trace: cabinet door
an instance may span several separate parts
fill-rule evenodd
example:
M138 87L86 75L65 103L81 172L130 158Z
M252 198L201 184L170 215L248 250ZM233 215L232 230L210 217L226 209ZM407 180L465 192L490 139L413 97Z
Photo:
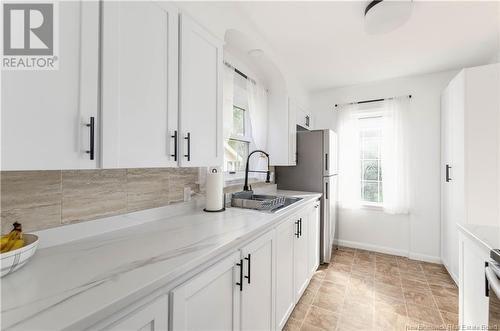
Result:
M459 271L459 325L463 325L469 327L475 327L488 325L488 308L489 301L485 294L485 262L489 260L489 251L478 245L466 236L460 233L459 238L459 254L460 258Z
M273 254L274 250L274 240L273 242L274 231L271 231L252 242L241 250L244 266L244 282L242 294L241 309L241 330L272 330L274 327L274 297L273 293L274 287L274 258Z
M276 329L279 330L283 329L295 305L294 296L294 246L297 230L294 217L279 226L276 230Z
M172 292L172 330L239 330L240 303L241 295L240 287L236 285L240 280L240 259L240 252L236 252L212 266L197 276L176 288Z
M175 136L177 129L178 43L178 13L175 7L165 2L140 1L136 2L120 1L108 1L103 3L102 85L103 149L103 167L108 168L177 166Z
M296 219L294 223L297 227L298 237L296 236L294 244L294 285L295 301L297 302L308 285L309 275L308 254L309 256L308 245L308 235L309 231L308 226L308 217L307 213L301 213Z
M164 295L153 302L141 308L115 323L105 330L122 331L168 331L168 296Z
M180 122L180 149L181 153L180 164L185 167L212 166L222 165L223 161L222 126L222 93L221 76L223 51L221 42L209 33L186 15L180 15L180 68L179 73L180 91L179 108Z
M309 236L308 240L309 254L308 258L309 268L309 277L315 272L319 265L320 253L320 230L320 202L318 201L314 203L314 204L310 212L308 220L308 229L309 231L308 236Z
M90 149L90 130L87 126L93 116L95 120L95 132L99 132L98 109L98 56L99 24L99 3L95 1L61 1L59 5L59 70L2 71L1 102L2 113L1 128L1 148L2 170L36 170L96 168L98 156L98 137L94 136L95 156L92 161L86 151Z

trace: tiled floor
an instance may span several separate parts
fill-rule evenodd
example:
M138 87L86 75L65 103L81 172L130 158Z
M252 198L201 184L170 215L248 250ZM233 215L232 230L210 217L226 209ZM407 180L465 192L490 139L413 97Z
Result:
M295 308L284 329L288 331L295 330L382 330L438 330L455 329L458 322L458 289L443 266L438 264L432 264L384 254L341 247L335 253L329 266L321 266L314 276L304 294Z

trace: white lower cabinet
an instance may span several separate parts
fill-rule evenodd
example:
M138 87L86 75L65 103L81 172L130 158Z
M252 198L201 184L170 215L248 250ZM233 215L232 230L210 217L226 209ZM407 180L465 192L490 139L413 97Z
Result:
M467 235L460 233L459 244L459 325L466 327L470 327L471 330L475 328L481 329L481 327L488 325L488 298L485 294L485 264L489 259L489 250L484 247L479 245L475 240L471 240Z
M168 295L164 295L159 298L133 312L126 317L119 320L106 328L106 330L121 331L153 331L168 330Z
M240 330L240 325L239 321L240 315L240 303L241 295L240 286L236 284L240 282L241 265L240 252L235 252L229 256L173 290L171 294L172 296L172 330Z
M243 248L241 250L243 261L243 269L244 273L243 284L243 289L241 293L241 330L272 330L274 327L274 297L273 293L274 287L275 274L274 251L274 231L270 231Z

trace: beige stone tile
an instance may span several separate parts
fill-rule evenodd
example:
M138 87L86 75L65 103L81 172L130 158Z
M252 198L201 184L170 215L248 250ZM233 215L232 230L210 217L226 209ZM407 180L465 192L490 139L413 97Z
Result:
M439 312L436 308L431 308L419 305L416 305L408 303L407 304L408 315L411 320L416 321L422 323L427 323L431 325L442 325L443 323L441 316Z
M444 324L440 323L441 324L436 323L432 323L415 320L409 317L407 325L405 329L406 331L413 330L425 330L436 331L443 330L444 326Z
M309 324L307 323L303 323L301 329L299 330L304 331L323 331L323 329L317 327Z
M62 171L62 223L68 223L93 219L123 213L127 212L126 177L126 169L115 169L113 170L68 170Z
M349 282L350 274L345 272L331 269L329 269L326 274L324 278L324 280L326 280L336 284L347 285Z
M338 249L337 250L339 251L354 252L357 250L355 249L350 247L342 246L338 246Z
M348 303L346 302L342 310L338 324L338 330L373 330L373 313L374 309L373 305L367 305L355 303L356 304Z
M408 304L419 305L431 308L435 308L436 306L434 299L431 293L432 292L424 292L413 290L404 290L404 297L407 303Z
M337 256L333 256L332 258L332 262L339 264L350 265L352 265L354 258L350 256L345 256L339 255Z
M393 298L399 300L403 300L403 291L400 285L391 285L380 283L376 283L375 286L375 292L377 296L383 296Z
M296 319L290 317L283 328L283 331L299 331L301 327L302 321L300 321Z
M0 178L1 192L1 230L2 234L8 233L12 228L12 223L17 222L21 223L23 227L23 231L29 232L59 226L61 225L61 171L3 171Z
M352 268L352 264L340 264L336 262L330 262L330 264L328 266L329 269L331 269L339 271L343 271L349 273L351 272Z
M167 168L169 175L169 201L170 203L183 201L184 195L184 187L189 186L195 192L199 192L199 186L196 182L198 181L198 168Z
M401 286L401 278L399 274L395 275L389 275L381 273L375 273L375 278L374 278L376 285L377 283L382 284L384 284L396 286Z
M429 287L432 292L434 296L440 296L445 297L452 296L456 298L458 297L458 288L456 287L452 287L436 285L429 285Z
M335 330L338 320L338 315L328 310L320 308L312 305L308 312L304 322L305 325L309 325L313 327L317 328L321 330Z
M344 300L346 289L345 287L324 281L323 284L317 292L312 304L315 306L334 312L338 312L342 307Z
M425 282L427 282L427 279L423 271L404 271L400 269L399 272L400 275L402 279L413 280Z
M374 316L374 330L404 330L407 323L407 318L406 314L402 315L389 310L382 309L376 306L375 305Z
M300 302L300 299L299 301L294 308L292 312L290 317L299 321L303 321L307 314L307 312L310 306L310 304L307 304Z
M351 272L357 274L362 275L367 274L374 275L375 271L375 265L370 263L371 264L366 264L354 263L352 266Z
M392 276L396 276L399 275L399 267L396 265L395 267L394 265L377 263L376 266L376 272L379 273L388 275Z
M140 210L168 205L169 201L169 171L165 168L159 168L157 169L127 169L127 211L133 211Z
M418 280L408 279L404 277L402 277L402 286L404 290L412 290L422 292L430 292L430 288L426 280Z
M386 296L382 295L379 295L375 294L374 306L378 309L382 309L389 312L395 313L401 315L407 316L407 312L406 305L404 299L399 299Z
M434 298L439 309L439 310L458 314L458 298L455 296L443 296L445 297L439 296L434 296Z
M446 325L448 330L459 330L456 328L458 325L458 314L456 313L452 313L444 311L440 311L442 317L445 325Z

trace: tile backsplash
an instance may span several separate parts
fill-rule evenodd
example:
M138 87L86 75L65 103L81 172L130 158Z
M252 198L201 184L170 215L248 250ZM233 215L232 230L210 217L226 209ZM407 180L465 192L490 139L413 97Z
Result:
M1 192L1 233L10 232L12 222L18 221L23 224L23 231L30 232L55 227L76 222L86 221L113 215L162 206L183 201L184 187L189 186L193 192L200 192L200 168L149 168L145 169L117 169L38 171L3 171L0 178Z

